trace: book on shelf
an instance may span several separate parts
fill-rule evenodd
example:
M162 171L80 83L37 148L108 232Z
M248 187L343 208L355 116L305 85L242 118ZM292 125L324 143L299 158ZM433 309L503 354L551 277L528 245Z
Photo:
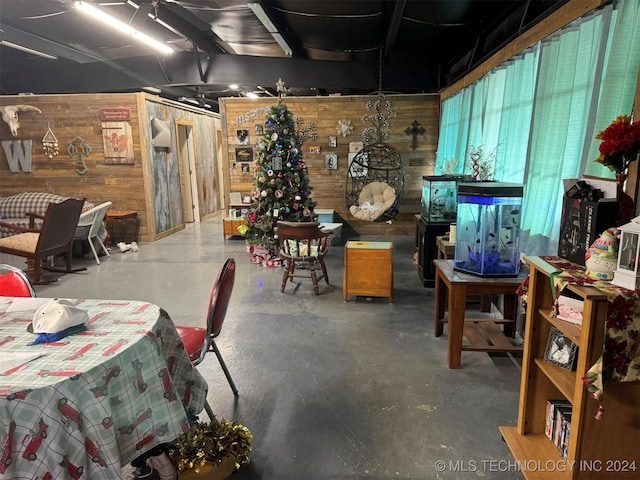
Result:
M546 415L545 434L550 441L558 448L560 455L566 458L568 450L568 444L570 435L572 406L570 402L566 400L547 400L546 409Z

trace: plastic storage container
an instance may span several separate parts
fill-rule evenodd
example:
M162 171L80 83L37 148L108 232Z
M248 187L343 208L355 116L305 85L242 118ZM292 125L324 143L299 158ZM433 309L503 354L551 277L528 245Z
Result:
M423 180L421 202L421 216L427 222L439 222L448 223L455 222L457 213L457 185L462 182L471 180L468 176L460 175L444 175L442 176L423 176Z
M318 223L330 223L334 222L334 210L332 209L319 209L315 208L314 211L318 218Z
M454 265L454 269L479 276L494 277L518 276L520 266L519 249L520 224L523 190L523 185L497 182L479 182L477 183L462 183L458 185L458 205Z

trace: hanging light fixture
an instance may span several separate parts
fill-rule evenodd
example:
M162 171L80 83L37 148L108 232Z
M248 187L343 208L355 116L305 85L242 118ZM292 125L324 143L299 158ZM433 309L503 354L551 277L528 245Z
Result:
M113 16L85 1L76 1L73 6L79 11L133 38L154 48L164 54L172 54L175 50L166 44L155 39L137 30L131 26L125 23Z

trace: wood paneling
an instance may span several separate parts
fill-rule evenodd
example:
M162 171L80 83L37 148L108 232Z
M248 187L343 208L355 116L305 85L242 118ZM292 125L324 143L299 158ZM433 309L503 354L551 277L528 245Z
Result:
M83 197L95 204L112 201L112 210L137 210L141 223L141 238L148 239L146 207L141 159L139 117L135 94L92 94L88 95L58 95L0 96L0 105L26 104L38 107L43 113L25 112L19 115L21 127L17 137L12 137L5 123L0 121L0 140L29 139L33 141L33 172L10 172L4 151L0 151L0 197L26 191L44 191L66 196ZM101 125L100 110L109 108L128 108L131 112L129 123L132 132L133 164L108 164L105 159ZM83 175L76 173L76 160L68 154L67 150L70 140L79 135L91 148L91 154L84 159L88 171ZM59 155L51 159L46 157L42 149L42 139L49 126L59 141Z
M285 97L283 101L294 117L301 119L302 123L296 130L315 124L317 139L306 138L302 148L303 157L308 167L313 196L318 208L335 210L336 222L344 222L360 235L413 235L415 231L414 213L420 213L420 199L423 175L432 175L436 157L439 123L439 95L388 95L396 115L390 119L389 136L385 142L392 144L401 154L405 169L405 191L400 207L400 213L391 224L355 220L347 210L344 197L348 166L349 143L362 141L363 116L372 112L365 109L366 101L376 100L374 96L332 97ZM256 152L256 142L261 136L256 133L255 126L263 124L266 117L261 109L268 108L277 104L278 100L273 98L261 99L227 98L220 101L220 109L223 131L223 151L227 158L228 189L226 193L227 203L229 191L248 195L255 187L252 171L243 175L239 163L233 168L237 143L237 129L249 130L250 146ZM417 136L417 149L411 149L413 137L404 132L416 120L425 130L424 134ZM350 120L353 127L353 133L345 138L337 131L340 119ZM332 171L325 168L325 154L338 154L338 168ZM337 136L336 148L329 147L329 136ZM310 146L320 146L320 154L310 154Z
M150 119L155 116L171 120L172 129L175 121L183 121L193 126L192 133L200 212L203 219L220 210L215 133L217 115L142 93L119 94L0 96L0 105L28 104L38 108L43 112L27 111L18 113L21 127L17 137L12 137L6 122L0 122L0 140L33 140L32 172L10 172L4 149L0 149L0 197L27 191L43 191L66 196L83 197L96 204L112 200L112 210L137 211L141 226L140 237L142 241L153 241L184 227L181 209L181 190L177 166L176 148L162 149L154 148L150 141ZM133 164L111 164L106 161L102 134L100 113L102 109L130 109L131 140L128 144L133 152ZM67 152L68 143L79 135L91 148L91 153L85 159L87 170L82 176L76 172L77 162ZM50 160L42 151L42 140L49 126L59 141L60 154Z

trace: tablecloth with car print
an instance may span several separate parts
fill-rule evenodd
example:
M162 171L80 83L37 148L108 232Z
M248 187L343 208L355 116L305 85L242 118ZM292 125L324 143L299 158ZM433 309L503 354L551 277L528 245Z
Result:
M68 299L89 313L88 330L53 343L27 346L37 335L26 332L36 310L45 299L21 299L0 296L0 400L0 478L41 480L62 478L115 480L122 477L122 467L157 444L171 441L189 428L186 410L197 414L203 409L207 390L207 383L191 364L169 315L158 306L144 302L124 300Z

